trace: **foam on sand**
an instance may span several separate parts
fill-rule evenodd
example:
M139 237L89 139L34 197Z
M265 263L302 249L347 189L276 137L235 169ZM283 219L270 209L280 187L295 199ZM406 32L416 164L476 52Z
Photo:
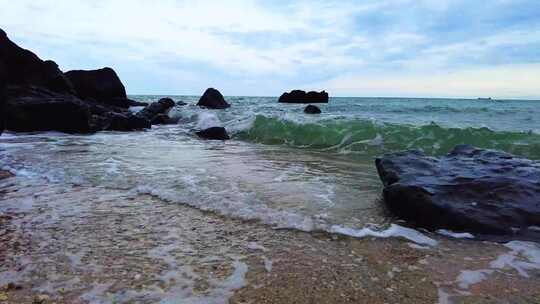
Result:
M437 246L437 241L424 235L416 230L409 228L403 227L396 224L392 224L388 229L380 231L373 230L367 227L362 229L353 229L340 226L332 226L331 232L336 233L347 235L355 237L364 237L369 236L385 238L392 237L401 237L409 240L414 242L418 244L422 244L432 246Z
M435 231L439 234L450 237L455 238L462 238L473 239L474 237L475 236L470 233L459 233L448 230L442 229L438 229L440 230Z

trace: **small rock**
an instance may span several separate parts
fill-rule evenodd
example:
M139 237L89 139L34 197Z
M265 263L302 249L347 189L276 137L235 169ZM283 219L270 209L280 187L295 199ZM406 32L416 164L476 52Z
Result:
M222 94L217 90L213 88L208 88L201 97L198 103L197 104L198 106L207 108L212 109L224 109L230 107L230 104L227 103L224 98Z
M316 106L312 105L308 105L304 110L304 113L309 114L320 114L321 112L320 108L319 108Z
M196 132L196 134L200 137L205 139L216 140L226 140L230 139L230 138L225 128L221 127L212 127L210 128Z

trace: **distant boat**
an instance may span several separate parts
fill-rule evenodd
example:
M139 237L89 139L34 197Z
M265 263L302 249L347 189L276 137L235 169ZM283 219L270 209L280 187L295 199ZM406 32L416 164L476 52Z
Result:
M478 99L479 100L486 101L490 101L493 99L491 97L483 98L480 97L476 99Z

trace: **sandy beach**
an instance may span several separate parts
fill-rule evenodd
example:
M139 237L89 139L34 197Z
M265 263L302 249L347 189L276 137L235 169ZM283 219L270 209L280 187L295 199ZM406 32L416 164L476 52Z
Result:
M438 242L436 246L419 245L401 238L354 238L315 232L307 233L289 230L276 230L256 222L239 221L177 204L170 204L148 195L126 194L121 191L98 187L80 187L51 185L44 180L42 184L28 187L23 178L9 177L2 180L0 186L1 241L0 302L7 303L356 303L540 303L540 261L503 245L486 242L451 239L434 235L426 235ZM502 258L509 262L496 268L492 262Z

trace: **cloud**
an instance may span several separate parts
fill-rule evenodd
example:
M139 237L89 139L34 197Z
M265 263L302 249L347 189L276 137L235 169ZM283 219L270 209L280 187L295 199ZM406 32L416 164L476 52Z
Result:
M426 74L436 75L485 69L503 70L510 65L529 65L532 70L540 60L540 20L534 15L540 8L537 0L471 2L462 0L420 1L413 0L353 1L259 1L255 0L199 1L164 0L157 2L138 0L57 1L37 0L0 0L0 25L18 43L37 52L42 58L55 59L63 69L111 66L116 68L131 93L197 94L209 85L230 88L230 95L275 95L285 90L333 82L337 79L382 75L398 80L404 72L419 79ZM504 87L520 96L539 95L520 83L506 83ZM402 93L421 96L433 93L420 86L413 92L407 90Z
M467 98L486 97L509 98L537 98L539 85L538 78L538 71L540 71L540 64L529 64L525 65L505 65L493 67L470 68L453 71L442 71L430 73L401 73L377 75L344 75L324 82L311 85L316 87L321 86L325 87L339 95L346 96L415 97L420 91L424 97L460 97ZM520 84L517 87L507 84Z

